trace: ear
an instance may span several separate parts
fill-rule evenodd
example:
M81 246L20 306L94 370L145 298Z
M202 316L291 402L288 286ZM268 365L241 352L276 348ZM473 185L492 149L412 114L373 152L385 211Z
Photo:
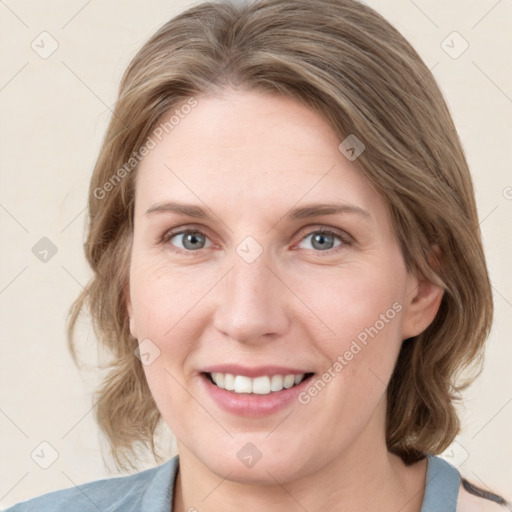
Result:
M402 340L419 335L432 323L439 309L444 293L443 287L435 283L424 277L420 277L410 274L408 275L406 303L404 305L404 309L402 327ZM436 257L439 257L439 249L437 246L432 248Z
M130 332L133 337L137 339L137 333L134 316L133 313L133 308L131 300L130 293L129 285L128 284L125 288L125 301L129 319L129 326Z

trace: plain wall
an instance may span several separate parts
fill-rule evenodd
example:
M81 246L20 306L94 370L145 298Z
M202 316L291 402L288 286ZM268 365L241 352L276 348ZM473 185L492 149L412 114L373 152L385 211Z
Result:
M88 183L115 99L120 78L134 53L159 26L194 2L153 0L147 2L10 0L0 3L0 32L2 56L0 71L1 166L0 211L2 246L0 269L0 298L2 342L0 346L0 502L2 507L50 491L113 475L104 465L98 429L91 413L91 395L99 379L94 367L96 352L94 336L86 321L81 324L82 351L90 366L79 372L71 360L65 336L65 320L68 307L91 276L82 251ZM495 298L495 321L488 345L484 372L465 394L462 431L453 447L444 456L474 483L511 496L512 468L512 342L512 284L511 259L512 179L511 166L512 90L511 61L512 5L510 1L416 0L374 0L366 2L382 13L412 43L434 73L447 99L472 169L481 224ZM55 40L59 46L49 55Z

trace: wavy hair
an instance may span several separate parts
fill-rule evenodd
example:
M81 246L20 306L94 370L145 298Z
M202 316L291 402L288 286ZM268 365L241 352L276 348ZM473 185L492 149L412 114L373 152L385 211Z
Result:
M408 270L443 286L444 296L434 321L422 334L404 341L387 392L386 440L388 449L409 464L424 457L426 453L439 454L453 441L461 426L454 406L462 391L481 370L484 344L492 324L493 300L483 249L471 177L461 143L443 97L430 70L403 36L373 9L354 0L259 0L244 2L232 1L203 2L176 16L160 28L133 58L122 78L117 101L91 178L88 202L88 231L84 249L94 276L69 310L68 332L70 347L76 360L74 333L78 317L84 309L90 313L98 341L111 355L106 376L97 392L96 419L109 441L118 467L134 466L135 446L155 449L155 431L161 418L146 381L140 360L134 356L137 341L130 335L126 301L133 223L135 179L141 149L164 114L208 92L220 92L228 86L292 97L319 113L339 136L340 142L352 133L365 143L366 149L354 163L386 201Z

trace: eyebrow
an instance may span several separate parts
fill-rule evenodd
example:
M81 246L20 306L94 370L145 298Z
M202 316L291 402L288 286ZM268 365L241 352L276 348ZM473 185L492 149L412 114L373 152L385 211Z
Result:
M335 203L324 203L322 204L312 204L292 209L283 217L294 220L314 217L324 215L330 215L344 213L358 214L369 219L371 216L367 211L355 205ZM150 207L144 214L147 215L155 213L172 212L195 218L207 219L212 217L201 207L196 205L183 203L171 202L158 203Z

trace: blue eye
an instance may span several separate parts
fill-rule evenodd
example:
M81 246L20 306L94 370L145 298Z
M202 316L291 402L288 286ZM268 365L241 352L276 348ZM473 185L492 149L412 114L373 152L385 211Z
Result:
M172 245L176 245L171 241L174 239L181 239L182 247L177 248L187 251L196 251L202 249L206 247L206 242L208 239L205 234L200 231L196 230L185 230L180 232L174 233L168 233L165 238L165 240L171 242Z
M341 235L334 231L330 230L318 230L312 232L302 239L301 243L311 237L311 245L314 250L321 251L326 251L347 243L348 243ZM335 246L336 239L339 241ZM310 250L310 247L306 248Z

